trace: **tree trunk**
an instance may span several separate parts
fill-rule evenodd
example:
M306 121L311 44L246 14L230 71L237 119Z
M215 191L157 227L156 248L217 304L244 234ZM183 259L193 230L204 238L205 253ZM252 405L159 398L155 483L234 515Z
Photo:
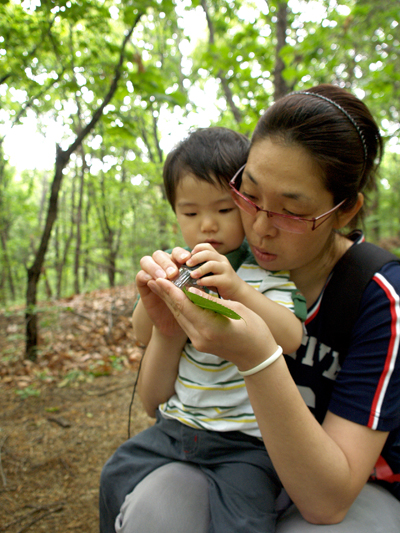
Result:
M229 86L229 83L222 69L219 69L217 75L218 79L220 80L223 91L228 105L235 119L236 123L240 124L243 119L242 114L235 104L233 100L233 95L231 90ZM206 0L201 0L201 5L204 11L206 16L207 24L209 31L209 44L211 45L215 44L215 39L214 37L215 33L214 29L214 25L209 13L207 2Z
M287 84L283 76L283 72L285 68L285 64L281 57L280 53L282 49L286 44L287 16L287 2L283 2L278 5L278 14L276 28L277 39L276 54L276 62L274 74L274 99L277 100L285 95L289 92Z
M53 240L55 248L55 259L56 281L56 298L59 299L61 298L62 288L62 279L63 269L61 255L61 248L60 243L63 239L59 237L62 233L59 225L56 225L54 232L54 238Z
M115 286L116 260L116 253L115 253L110 250L108 261L107 276L108 274L109 286L110 288L114 288Z
M63 171L71 154L67 156L67 152L62 151L58 146L57 150L54 179L51 186L51 190L47 216L39 248L32 266L28 268L27 275L28 276L26 298L26 312L25 316L26 324L26 357L34 362L37 357L37 315L36 311L37 295L37 286L51 234L51 231L57 216L58 202L58 197L63 175Z
M80 176L79 189L79 194L77 210L76 215L76 241L74 261L74 290L76 294L80 293L79 271L80 267L81 236L82 214L83 197L84 187L84 176L86 168L85 157L85 152L83 146L81 146L81 151L82 163Z
M3 148L4 137L0 137L0 142L0 238L3 251L2 257L0 262L4 267L2 270L0 293L0 300L1 298L1 293L4 293L4 302L6 299L6 282L7 278L12 298L15 299L15 289L13 279L12 270L9 259L7 245L10 223L6 213L6 209L4 203L4 198L8 180L7 179L5 171L5 162Z
M47 295L48 300L50 300L53 298L53 294L48 277L47 276L47 272L45 267L43 267L41 272L45 283L46 297Z
M91 201L90 186L88 192L85 211L85 243L83 257L84 261L83 262L83 280L85 286L89 279L89 253L90 231L90 226L89 221L90 217Z
M130 29L125 36L121 47L119 59L114 72L114 77L111 83L109 90L100 106L94 113L91 119L67 150L63 151L58 145L57 148L54 179L52 184L46 221L41 240L34 262L27 270L26 315L26 358L34 361L37 357L37 342L38 336L36 307L37 299L37 286L44 261L53 226L57 216L59 190L61 186L63 174L63 170L67 164L71 156L81 145L86 136L90 133L102 116L104 109L111 100L117 89L123 64L126 46L131 36L136 25L139 21L143 13L139 13L136 17Z
M5 229L4 231L1 231L1 242L3 250L3 256L4 272L3 270L4 283L7 279L12 300L16 299L15 298L15 288L13 279L12 270L9 259L8 255L7 244L7 237ZM5 299L5 295L6 291L4 290L4 301ZM3 288L5 289L5 284Z

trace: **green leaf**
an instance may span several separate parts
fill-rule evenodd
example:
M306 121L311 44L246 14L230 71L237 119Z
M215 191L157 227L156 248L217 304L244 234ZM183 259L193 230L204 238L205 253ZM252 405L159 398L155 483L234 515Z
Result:
M241 319L242 317L232 310L218 303L208 299L196 294L190 292L185 288L183 286L183 291L188 298L195 304L201 308L211 310L217 313L225 316L232 319L237 320Z

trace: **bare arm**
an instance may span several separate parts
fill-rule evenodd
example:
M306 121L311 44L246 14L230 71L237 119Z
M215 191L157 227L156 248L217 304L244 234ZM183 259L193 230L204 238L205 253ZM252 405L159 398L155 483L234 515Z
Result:
M192 252L192 258L188 261L187 265L198 264L206 261L206 263L196 270L196 278L212 273L213 274L198 280L199 285L217 288L220 295L225 299L238 301L259 315L268 326L277 343L282 346L284 353L289 354L298 349L302 340L303 332L302 323L291 310L272 300L241 279L234 270L226 257L218 253L208 244L196 245Z
M169 399L175 392L174 386L178 371L180 356L187 339L186 334L183 333L172 337L164 335L154 326L150 340L143 358L141 369L138 382L138 391L144 407L148 415L154 417L157 407Z
M387 433L374 431L329 413L321 427L304 402L289 372L284 357L280 358L262 371L245 378L248 392L266 447L276 469L288 493L306 520L313 523L327 524L341 521L368 478L387 437ZM240 370L247 370L256 366L275 352L277 345L266 324L256 314L237 302L225 302L228 306L240 314L245 320L230 320L194 306L176 287L164 280L151 283L153 289L164 299L191 340L196 349L216 354L236 364Z
M133 333L136 340L142 345L147 346L150 340L152 332L153 324L145 308L141 299L137 303L132 316L132 321Z
M247 389L266 447L280 478L288 493L306 520L318 524L338 523L342 520L367 480L387 438L387 433L373 430L342 418L328 412L322 427L315 419L302 399L295 384L292 379L284 359L279 360L264 371L245 378Z
M241 279L241 286L236 296L235 300L241 303L259 315L268 326L277 343L282 347L284 353L289 354L298 349L301 343L303 332L303 327L301 322L291 310L273 301L246 283Z
M175 277L178 271L179 259L175 262L172 261L170 255L161 251L155 251L152 257L146 256L141 259L142 270L136 275L136 282L141 298L136 307L133 316L133 326L136 338L145 344L147 348L143 357L138 383L138 392L148 415L154 417L158 406L169 399L174 393L174 386L178 371L179 362L182 350L187 340L187 336L162 298L150 289L148 281L160 278ZM183 250L175 252L185 257L190 254Z

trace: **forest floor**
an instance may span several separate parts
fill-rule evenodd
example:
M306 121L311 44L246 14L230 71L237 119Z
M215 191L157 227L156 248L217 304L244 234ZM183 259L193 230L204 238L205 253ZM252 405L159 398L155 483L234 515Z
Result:
M34 363L24 360L24 325L23 308L0 313L0 532L16 533L63 532L98 533L98 490L101 468L112 453L127 438L129 408L142 350L135 345L130 322L135 296L134 287L130 286L80 295L40 306L40 339L38 360ZM132 435L153 424L141 407L139 399L135 398L132 408L130 430Z

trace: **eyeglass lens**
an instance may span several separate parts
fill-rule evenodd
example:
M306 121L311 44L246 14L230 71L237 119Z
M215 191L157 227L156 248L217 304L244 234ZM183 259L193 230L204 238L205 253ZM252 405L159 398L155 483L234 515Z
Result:
M267 213L268 218L271 218L273 226L279 229L295 233L305 233L307 226L306 222L300 219L292 218L288 217L262 209L239 194L237 187L241 183L241 174L234 185L235 186L233 198L237 206L254 217L260 210ZM237 181L239 181L238 185Z

